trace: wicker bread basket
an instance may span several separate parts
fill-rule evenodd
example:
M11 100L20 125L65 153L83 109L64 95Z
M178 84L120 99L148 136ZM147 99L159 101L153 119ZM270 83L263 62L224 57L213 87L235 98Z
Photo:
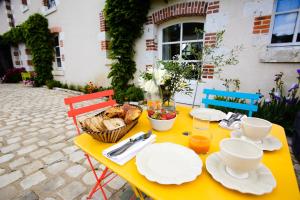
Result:
M138 122L139 117L130 123L125 126L121 127L117 129L112 130L94 131L93 131L87 127L83 126L82 122L80 122L80 124L82 128L83 131L89 134L95 139L101 142L108 143L114 143L118 141L135 126ZM139 106L131 104L129 105L134 106L141 110L142 113L143 109ZM103 116L103 115L105 111L102 111L102 112L96 115L97 116ZM117 105L119 106L114 106L116 107L120 107L123 105Z

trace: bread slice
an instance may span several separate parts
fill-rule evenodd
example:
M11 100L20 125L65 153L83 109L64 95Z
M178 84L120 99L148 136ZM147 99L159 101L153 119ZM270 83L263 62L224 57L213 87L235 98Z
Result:
M111 118L113 119L109 119L103 120L103 122L104 126L109 130L114 130L119 128L125 126L124 120L120 118Z

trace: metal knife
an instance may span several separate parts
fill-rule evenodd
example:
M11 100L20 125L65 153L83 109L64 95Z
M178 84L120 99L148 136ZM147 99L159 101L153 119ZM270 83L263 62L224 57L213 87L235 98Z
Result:
M123 145L122 146L117 148L113 150L108 153L107 154L108 157L112 157L117 156L123 153L124 152L130 147L134 144L140 141L143 141L147 139L151 136L152 132L153 131L148 131L148 132L134 139L131 139Z

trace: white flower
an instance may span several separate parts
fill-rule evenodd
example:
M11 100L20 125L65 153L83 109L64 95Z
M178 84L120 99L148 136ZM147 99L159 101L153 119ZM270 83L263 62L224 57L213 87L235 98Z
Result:
M145 84L146 81L145 80L142 76L138 78L138 83L141 88L143 88Z
M155 93L158 89L157 85L155 84L154 80L148 80L147 82L146 80L143 87L146 92L151 93Z
M165 78L164 78L167 73L167 71L163 68L159 68L155 69L153 74L154 76L154 78L157 84L159 85L163 85L165 80Z

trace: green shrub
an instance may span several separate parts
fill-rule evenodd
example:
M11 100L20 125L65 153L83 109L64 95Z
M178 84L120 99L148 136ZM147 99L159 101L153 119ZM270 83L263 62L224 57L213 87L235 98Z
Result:
M70 84L68 87L68 89L72 90L76 90L76 86L74 84Z
M224 107L218 106L209 105L209 108L211 108L219 110L225 113L232 112L244 114L248 115L248 111L237 109ZM221 96L217 96L214 98L215 100L231 102L236 103L241 103L245 104L246 103L245 99L233 98L225 97Z
M69 84L65 83L61 85L61 88L68 89L68 85Z
M134 47L136 40L142 35L143 31L143 24L147 21L147 17L148 11L150 7L150 0L106 0L105 3L104 13L105 15L105 20L108 26L108 33L110 37L110 41L109 52L110 57L113 61L111 69L107 78L111 78L111 83L115 91L115 95L119 102L124 101L124 92L128 86L128 82L134 78L134 74L136 71L136 64L134 60L134 53L135 55Z
M56 80L47 80L46 83L46 87L47 85L48 89L53 89L55 87L61 87L62 84L58 81Z
M133 85L131 86L126 90L125 95L125 100L130 101L139 101L144 100L144 93L142 89Z
M36 73L36 77L34 79L34 86L40 86L45 84L47 80L53 80L52 69L52 65L54 53L53 44L53 37L48 28L48 21L45 17L40 14L33 14L23 23L17 26L12 28L7 32L3 34L3 39L5 43L15 45L23 41L30 50L31 48L32 59L33 65Z

